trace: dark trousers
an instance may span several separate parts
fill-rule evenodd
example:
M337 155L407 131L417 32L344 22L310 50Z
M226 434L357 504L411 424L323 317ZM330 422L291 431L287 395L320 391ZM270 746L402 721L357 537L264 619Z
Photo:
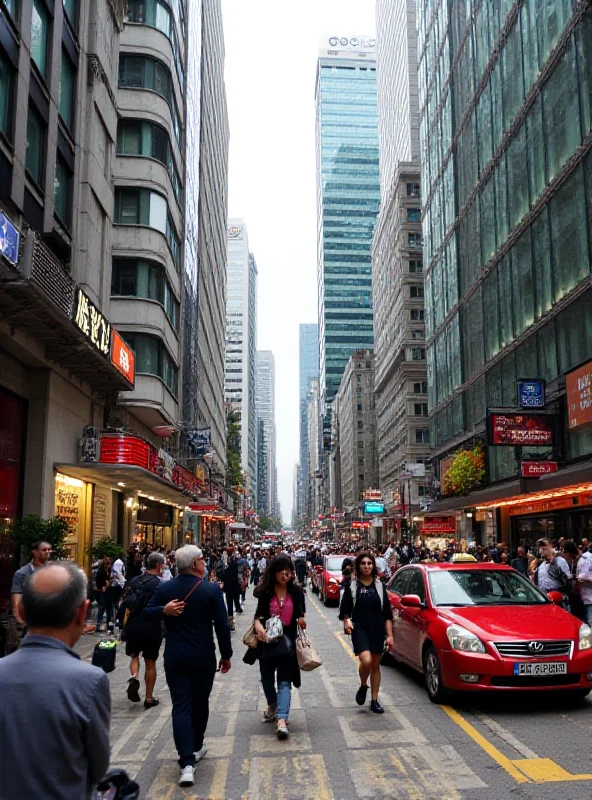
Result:
M174 741L179 757L178 762L181 769L186 766L195 764L195 753L202 748L209 715L209 701L216 670L216 663L213 659L211 663L178 665L174 667L165 665L165 673L173 705L172 714L172 721Z
M251 585L255 584L256 585L258 583L261 573L258 567L255 566L252 571L250 577L250 583Z
M226 600L228 611L229 618L234 616L233 609L235 608L238 614L242 611L240 602L241 588L237 586L235 589L225 590Z

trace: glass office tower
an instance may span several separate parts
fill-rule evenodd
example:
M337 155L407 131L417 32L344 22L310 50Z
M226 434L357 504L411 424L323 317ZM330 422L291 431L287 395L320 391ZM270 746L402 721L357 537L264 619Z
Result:
M380 203L376 84L375 41L364 37L340 38L329 39L318 60L316 95L317 205L318 231L318 282L321 394L325 405L330 403L337 391L346 365L353 350L373 348L371 243Z
M431 440L439 461L463 441L485 439L486 407L515 407L517 400L517 379L536 377L547 380L548 409L557 416L559 429L555 455L561 465L585 456L592 451L592 439L588 429L567 429L565 374L592 357L592 294L591 283L592 211L591 95L592 79L592 22L589 5L571 0L502 0L446 2L420 1L418 8L418 37L424 252L426 278L427 346ZM514 447L489 447L488 478L491 482L513 478L516 468Z

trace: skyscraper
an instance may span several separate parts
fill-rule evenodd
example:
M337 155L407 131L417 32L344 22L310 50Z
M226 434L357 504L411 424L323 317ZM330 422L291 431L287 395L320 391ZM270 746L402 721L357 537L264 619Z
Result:
M301 324L299 330L299 387L300 409L300 467L298 471L298 483L299 487L296 498L295 518L300 519L306 506L306 494L308 483L308 420L307 415L308 397L310 386L310 379L319 377L319 357L318 324Z
M427 424L427 376L425 350L424 299L420 194L417 64L416 0L377 0L377 53L378 120L380 136L381 210L374 237L373 258L373 276L375 335L375 381L378 449L380 484L387 512L383 525L383 534L394 527L396 517L403 509L407 518L430 492L425 463L430 453ZM413 477L402 479L409 463L423 465L413 468ZM411 495L411 507L403 502L403 485Z
M257 351L256 366L256 411L259 435L257 445L259 453L258 463L262 466L262 472L265 482L265 487L258 485L258 505L257 510L260 515L275 515L277 511L276 458L275 392L275 360L272 351Z
M365 37L335 38L330 39L321 51L318 62L316 88L316 134L320 375L320 388L323 404L329 404L338 390L345 367L353 350L371 348L374 342L372 300L371 243L380 201L376 88L375 40Z
M551 531L554 537L576 535L577 529L589 531L589 514L571 512L578 501L573 490L590 468L591 435L584 419L576 413L578 382L568 373L582 364L583 376L592 354L592 304L590 244L592 240L592 148L591 129L592 21L589 4L567 1L515 3L487 2L475 5L469 15L466 3L439 4L423 0L418 3L418 37L423 216L426 270L427 354L431 438L442 479L450 456L460 445L467 449L486 442L487 408L513 408L518 402L517 380L524 377L547 380L547 411L554 416L555 448L522 447L522 457L549 458L571 467L535 481L541 503L521 506L516 453L511 434L486 450L488 480L498 483L495 502L487 497L487 489L470 498L446 500L439 509L481 505L492 536L497 532L513 543L536 540L537 530ZM559 489L570 509L548 516L544 488ZM566 398L566 385L573 387L573 398Z
M257 497L257 440L255 398L256 352L256 293L257 269L255 259L249 251L248 234L245 221L241 219L229 219L228 224L226 331L225 386L226 403L239 416L241 433L241 464L247 480L247 489L254 505Z

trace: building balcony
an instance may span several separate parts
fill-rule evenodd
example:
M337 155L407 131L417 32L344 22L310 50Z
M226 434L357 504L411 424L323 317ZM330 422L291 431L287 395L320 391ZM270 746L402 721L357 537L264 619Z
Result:
M179 339L178 334L173 328L162 305L158 301L134 296L112 296L110 316L112 322L125 338L125 331L135 331L160 337L165 343L170 353L176 362L179 363Z
M136 374L135 386L134 391L119 395L119 405L128 408L132 414L144 424L151 429L163 424L176 424L179 419L179 406L177 401L160 377L147 374Z

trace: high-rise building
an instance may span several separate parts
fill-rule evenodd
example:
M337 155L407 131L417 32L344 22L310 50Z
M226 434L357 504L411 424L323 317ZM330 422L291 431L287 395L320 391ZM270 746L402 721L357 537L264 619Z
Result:
M326 493L324 485L325 479L321 471L322 424L321 411L319 379L314 377L309 383L309 392L307 400L308 438L308 487L305 495L307 504L304 510L304 517L307 525L317 521L322 505L321 499Z
M307 407L310 379L319 377L319 357L318 324L301 324L299 330L299 387L300 409L300 467L298 471L299 489L296 496L295 519L300 519L306 506L306 493L308 485L308 430Z
M592 290L590 286L592 226L592 146L591 129L592 21L589 4L570 1L474 4L470 15L466 3L438 4L422 0L418 4L418 46L424 249L426 283L428 380L431 436L444 494L456 491L446 480L445 472L455 451L485 444L487 481L497 484L494 490L486 486L467 498L451 498L436 505L439 510L480 507L483 523L468 516L473 536L503 536L506 541L533 541L542 529L552 536L590 536L592 512L577 496L577 487L589 473L592 440L586 415L578 412L579 396L589 378L592 352ZM487 438L487 409L515 409L518 402L517 382L521 378L546 379L546 413L553 416L555 439L539 430L549 420L505 418L498 422L515 428ZM518 456L559 464L559 472L521 483L516 477L521 464ZM554 491L564 497L551 514L545 503ZM528 492L537 491L538 502L528 503ZM514 443L528 442L517 455ZM528 432L538 425L536 436Z
M249 251L248 233L245 221L241 219L229 219L228 224L226 329L225 382L225 402L239 416L241 436L241 464L247 483L246 487L253 506L257 500L257 436L255 407L257 298L257 269L255 259Z
M330 404L338 389L345 366L354 350L373 347L371 242L380 203L376 85L375 40L365 37L335 38L329 40L321 51L318 61L316 87L316 139L320 372L320 388L323 405Z
M422 501L428 496L430 485L425 463L430 453L427 423L427 374L425 350L424 295L420 193L417 62L416 0L377 0L377 65L378 121L380 136L381 210L374 237L373 256L373 281L375 328L375 381L380 485L387 512L383 527L394 528L395 517L419 512ZM410 463L422 465L413 469L413 478L405 477ZM403 486L407 495L407 503L403 502Z
M374 384L374 354L372 350L358 350L353 353L346 367L334 404L334 420L338 429L337 438L339 455L338 462L339 477L335 483L340 489L341 496L336 498L338 506L347 514L352 515L359 509L364 490L377 489L378 481L378 470Z
M258 501L257 510L260 515L275 516L277 512L276 446L275 401L275 360L272 351L257 351L256 364L256 411L259 435L263 431L263 440L260 435L256 446L260 454L259 463L264 466L265 488L258 484Z

